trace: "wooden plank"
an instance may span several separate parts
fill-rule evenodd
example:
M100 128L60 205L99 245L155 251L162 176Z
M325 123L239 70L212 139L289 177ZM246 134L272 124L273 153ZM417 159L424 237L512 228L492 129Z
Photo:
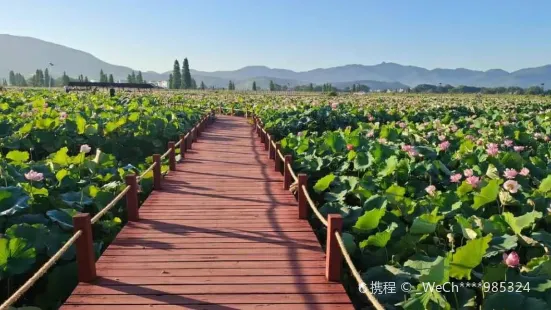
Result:
M321 260L324 257L320 257L320 260L311 261L293 261L289 260L283 261L243 261L235 260L206 262L202 261L198 262L127 262L120 263L116 262L104 262L100 259L95 266L99 269L168 269L172 268L185 269L198 269L202 268L215 269L242 268L281 268L285 269L292 268L302 268L323 267L325 266L325 262Z
M121 304L133 305L148 304L194 305L208 304L241 303L264 303L275 304L298 303L316 304L321 303L346 303L351 301L346 293L298 294L196 294L174 295L157 295L163 292L152 291L150 295L117 295L113 296L107 295L72 295L66 300L66 304Z
M198 277L207 280L213 278L230 276L236 280L241 277L248 278L255 276L265 277L282 276L292 276L298 280L304 277L314 275L325 275L325 267L310 267L305 269L293 268L286 269L284 268L269 268L265 269L251 268L216 269L180 269L176 268L154 269L141 269L137 275L135 270L121 269L103 269L98 271L98 276L103 277L133 277L137 276L144 277ZM100 277L97 281L101 281Z
M165 274L153 276L105 276L95 281L93 285L101 286L120 285L195 285L214 284L218 285L223 284L233 285L240 284L293 284L297 283L304 284L328 284L321 270L318 275L295 275L275 276L271 275L253 276L199 276L173 276L169 271ZM86 286L90 284L84 283L80 286Z
M262 284L258 283L252 284L218 284L210 283L207 285L199 285L195 284L189 285L182 284L162 285L143 285L139 286L129 285L116 285L117 281L113 281L110 285L83 285L78 287L73 291L73 295L150 295L154 291L172 295L195 294L268 294L272 293L283 294L310 294L325 293L329 294L336 293L342 293L342 285L329 283L317 284L307 284L299 283L285 284L281 283L275 284Z
M78 309L95 310L111 309L124 310L147 309L170 310L192 309L211 310L231 310L235 309L248 310L278 310L282 309L289 310L303 310L307 309L324 310L336 310L353 309L353 307L347 303L313 304L242 304L236 303L234 304L221 304L211 305L207 304L198 306L185 307L181 305L158 305L154 304L134 305L63 305L60 309L66 310L74 310Z

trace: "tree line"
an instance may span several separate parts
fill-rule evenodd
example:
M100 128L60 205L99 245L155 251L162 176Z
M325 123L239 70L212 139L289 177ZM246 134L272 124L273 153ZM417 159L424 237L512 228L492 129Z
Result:
M38 68L31 77L25 78L21 73L17 73L12 70L9 73L8 80L3 79L2 84L4 87L9 85L19 87L52 87L67 86L71 82L89 82L90 80L88 77L81 74L77 78L69 77L64 71L62 76L57 78L52 77L47 68L44 70ZM136 74L133 70L132 73L128 75L127 80L128 83L135 83L142 84L147 83L145 79L143 79L141 70ZM113 74L107 75L101 68L99 76L99 82L108 83L115 83Z
M533 86L526 88L516 86L506 87L480 87L460 85L455 87L449 84L442 86L443 85L421 84L412 88L405 91L416 93L463 93L467 94L471 93L494 94L511 94L524 95L522 94L531 95L551 95L551 90L544 91L544 85L543 83L538 86Z

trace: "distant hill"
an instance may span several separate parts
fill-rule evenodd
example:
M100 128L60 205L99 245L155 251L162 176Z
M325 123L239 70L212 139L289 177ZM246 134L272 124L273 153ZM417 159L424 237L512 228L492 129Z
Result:
M413 87L419 84L444 84L492 87L501 86L513 86L528 87L543 84L551 86L551 65L509 72L499 69L480 71L461 68L455 69L437 69L429 70L424 68L384 62L376 65L364 65L354 64L328 68L323 68L300 72L284 69L274 69L263 66L249 66L233 71L223 71L207 72L190 70L198 85L202 81L208 86L227 87L229 80L234 80L237 89L250 89L253 80L262 88L267 89L271 79L277 84L293 86L311 83L317 84L330 83L337 87L345 87L357 83L366 84L374 89ZM113 74L116 79L126 79L132 68L107 63L88 53L60 45L33 38L0 34L0 78L7 78L10 69L28 76L32 75L37 68L45 68L51 61L55 66L51 69L53 76L60 76L65 70L69 76L85 75L92 79L97 79L101 68L108 74ZM170 72L160 73L150 71L142 73L145 80L152 81L167 80ZM168 60L167 68L172 67L172 60Z

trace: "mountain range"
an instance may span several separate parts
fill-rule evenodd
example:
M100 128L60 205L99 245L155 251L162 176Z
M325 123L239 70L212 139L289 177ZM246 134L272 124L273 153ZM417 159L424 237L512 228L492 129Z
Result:
M329 68L322 68L299 72L286 69L277 69L264 66L248 66L237 70L208 72L191 70L192 76L199 85L202 80L209 87L227 87L229 80L234 81L237 89L250 89L254 80L260 88L268 88L270 79L276 84L294 86L312 83L317 84L330 83L339 88L350 86L355 83L367 85L374 89L378 89L414 87L419 84L450 84L455 86L462 85L485 87L510 86L530 87L544 83L551 86L551 65L523 69L511 72L499 69L483 71L462 68L454 69L426 69L421 67L409 66L388 62L375 65L353 64ZM99 78L100 69L107 74L113 74L116 80L123 80L132 72L132 68L107 63L86 52L34 38L0 34L0 78L7 78L10 70L30 76L39 68L46 68L50 62L54 64L50 69L52 76L59 76L65 71L71 78L83 74L93 80ZM170 71L159 73L152 71L142 72L145 81L160 81L168 79ZM167 68L172 68L172 60L168 60Z

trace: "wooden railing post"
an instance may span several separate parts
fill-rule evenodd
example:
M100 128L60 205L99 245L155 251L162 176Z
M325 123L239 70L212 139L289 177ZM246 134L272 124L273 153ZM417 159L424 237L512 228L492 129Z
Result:
M260 134L260 139L261 143L264 143L264 145L266 141L264 140L266 139L265 135L261 129Z
M197 142L198 131L197 126L195 126L193 132L193 142Z
M126 205L128 221L134 222L139 220L138 199L138 189L137 176L134 174L125 176L126 185L130 186L129 190L126 194Z
M219 107L218 111L219 109L219 114L222 115L222 108L220 105Z
M82 233L75 242L78 277L79 282L92 282L96 277L95 258L91 222L91 216L87 213L80 213L73 216L73 222L74 232L82 231Z
M274 159L274 153L275 149L272 143L271 136L270 136L268 148L269 155L269 159Z
M292 155L285 155L284 160L285 158L284 167L284 188L285 190L289 190L291 183L292 185L293 180L291 174L291 173L289 170L289 165L293 164L292 163Z
M186 147L187 146L186 143L185 134L182 134L178 137L180 137L180 156L181 156L180 161L183 161L185 157Z
M187 145L187 149L191 150L192 148L193 137L192 139L193 132L193 128L188 132Z
M276 146L274 158L274 170L278 172L281 172L281 160L278 154L281 148L281 143L277 142L279 143L276 143Z
M175 171L176 169L175 146L175 142L171 141L169 142L168 143L168 148L170 151L168 156L169 158L169 170L171 171Z
M153 189L156 190L161 190L162 187L161 182L161 155L159 154L154 154L153 157L153 162L157 164L155 166L153 169L153 178L154 184Z
M338 242L336 239L335 232L342 233L342 228L343 220L341 214L329 214L327 219L328 223L327 231L326 246L326 277L328 281L339 282L340 278L342 263L343 256L340 249Z
M266 131L265 135L265 139L264 148L265 151L269 150L270 138L269 134Z
M231 115L234 116L234 107L231 107Z
M298 173L298 211L299 219L307 219L308 217L309 206L306 198L306 194L303 189L303 185L306 189L307 187L307 182L308 178L307 174L302 173Z

